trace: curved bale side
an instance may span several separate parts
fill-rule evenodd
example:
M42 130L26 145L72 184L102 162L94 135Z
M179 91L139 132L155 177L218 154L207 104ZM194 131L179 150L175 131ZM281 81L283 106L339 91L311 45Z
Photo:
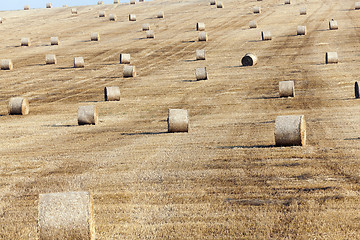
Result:
M224 8L224 5L222 1L218 1L220 2L217 2L216 6L218 7L216 8Z
M337 30L338 29L338 25L337 21L332 19L333 20L329 21L329 30Z
M279 83L279 93L280 97L295 97L295 94L294 81L282 81L280 82Z
M30 6L29 5L25 5L24 8L24 10L30 10Z
M109 16L109 20L112 21L116 21L117 20L117 16L114 14L110 14Z
M13 63L11 59L2 59L1 62L1 70L13 70Z
M57 37L51 37L50 40L50 44L53 45L59 45L59 38Z
M39 239L43 240L48 239L61 239L65 240L82 239L95 240L95 228L94 217L93 202L89 192L61 192L59 193L55 193L39 194L38 213L38 227Z
M260 14L261 12L261 8L259 6L255 6L254 8L253 6L253 13L256 14Z
M205 31L205 23L201 22L198 22L196 25L196 31Z
M46 8L52 8L52 3L46 3Z
M82 57L75 57L74 60L74 68L84 68L84 58Z
M114 4L118 4L119 2L119 0L114 0Z
M91 33L91 37L90 35L91 41L99 41L100 40L100 36L99 33L95 32L96 33Z
M136 4L136 0L130 0L130 4Z
M261 33L261 37L262 41L268 41L272 40L272 36L270 31L262 31Z
M130 64L131 59L131 55L129 54L120 54L120 64Z
M104 11L99 11L99 17L106 17L106 12Z
M304 115L287 115L285 116L278 116L275 121L275 142L276 146L306 146L306 124Z
M21 46L30 46L31 44L30 39L28 38L21 38Z
M146 38L150 39L154 39L155 37L154 31L153 30L150 30L146 31Z
M159 13L158 11L157 18L164 18L164 13L165 12L161 11Z
M306 35L307 31L306 26L298 26L297 29L297 35Z
M142 24L142 31L146 31L150 30L150 24L146 23L144 24Z
M290 0L285 0L284 4L290 4Z
M251 53L247 53L242 59L241 62L243 66L252 66L257 64L258 60L257 56Z
M326 52L325 59L326 64L337 64L338 62L338 56L337 52Z
M72 8L71 11L72 14L78 14L78 12L76 8Z
M98 114L97 107L94 105L88 105L86 106L79 106L78 109L78 125L96 125L98 122Z
M112 86L114 87L105 87L104 90L104 97L105 101L120 101L120 88L116 86Z
M254 19L253 21L250 21L249 24L249 28L257 28L257 23Z
M199 32L198 37L198 41L207 41L208 39L207 33L202 31L203 32Z
M208 79L206 67L202 67L200 68L196 68L195 70L196 80L206 80Z
M359 10L360 8L360 2L355 2L355 10Z
M205 49L197 49L196 52L196 60L205 60Z
M216 5L217 3L217 1L215 0L210 0L210 5Z
M355 98L359 98L359 87L358 82L355 82L354 91L355 89Z
M14 97L9 99L8 108L8 113L11 115L27 115L29 112L29 102L27 98L21 97Z
M128 77L136 77L136 68L135 66L125 65L123 69L123 77L127 78Z
M188 132L189 126L188 110L180 109L169 109L168 112L168 120L167 118L168 126L168 131L169 133L180 132Z
M56 55L54 54L46 54L45 59L45 63L48 64L57 64L57 62Z
M300 11L300 15L306 15L307 13L307 12L306 8L301 8Z

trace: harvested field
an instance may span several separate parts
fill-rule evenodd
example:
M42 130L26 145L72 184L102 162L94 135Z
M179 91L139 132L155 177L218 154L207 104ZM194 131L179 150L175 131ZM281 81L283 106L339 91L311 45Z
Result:
M255 1L225 0L223 9L218 9L206 0L157 0L147 2L112 4L77 6L78 13L75 17L65 8L37 9L1 12L3 36L0 45L1 59L11 59L14 65L13 71L0 71L0 123L0 239L37 239L37 220L39 193L86 191L92 194L93 199L96 239L360 239L360 175L360 101L354 98L354 82L359 80L360 44L360 11L354 11L354 0L299 0L286 4L280 0ZM276 117L283 115L305 115L308 141L304 147L275 147L274 128ZM168 108L189 110L189 133L167 133ZM77 126L77 110L79 105L95 105L99 113L98 125ZM8 115L7 101L14 96L28 97L31 107L29 115ZM135 78L124 78L119 53L129 53L137 74ZM296 98L279 98L278 83L290 79L296 84ZM120 86L121 101L104 102L105 86ZM257 66L241 67L241 59L247 52L258 56ZM205 22L208 41L197 41L198 34L193 27L198 22ZM210 78L205 81L195 81L194 69L206 66ZM325 52L338 52L339 64L325 64ZM156 39L146 39L141 26L148 22L156 34ZM73 68L73 59L79 56L85 57L86 68ZM206 49L206 61L195 61L194 53L196 49ZM45 65L44 56L49 53L57 55L57 65ZM117 16L117 22L98 17L100 10ZM31 47L20 47L19 40L24 36L31 38ZM306 36L296 36L296 26L307 26ZM272 41L261 41L262 30L271 31ZM335 31L329 30L329 22L333 17L341 27ZM101 41L91 42L88 36L93 32L101 33ZM49 41L51 36L58 36L62 43L52 47ZM129 12L137 15L136 23L127 21ZM262 14L252 14L253 6L261 6ZM250 29L248 23L255 19L259 27ZM307 15L299 15L300 7L306 7ZM167 16L162 19L156 17L160 9Z

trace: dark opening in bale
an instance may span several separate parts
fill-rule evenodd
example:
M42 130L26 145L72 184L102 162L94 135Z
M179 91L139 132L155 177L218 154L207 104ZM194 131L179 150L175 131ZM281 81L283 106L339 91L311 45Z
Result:
M251 66L256 65L258 60L257 56L251 53L248 53L242 58L241 62L243 66Z
M120 88L116 86L112 86L114 87L105 87L104 89L104 93L105 101L120 101Z
M169 109L168 112L168 121L167 119L168 125L168 131L169 133L180 132L188 132L189 119L188 118L188 111L183 109Z
M95 239L94 212L92 199L89 192L63 192L57 193L39 194L38 213L38 225L39 239L60 239L64 240L85 239L91 240Z
M304 115L288 115L286 116L278 116L275 121L275 140L276 146L302 146L306 145L306 124Z
M355 82L355 98L359 98L359 87L358 82Z
M19 97L12 97L14 98L10 98L8 105L8 111L10 115L27 115L29 112L29 102L27 98Z
M94 105L89 105L87 106L79 106L78 109L78 125L96 125L98 122L98 114L97 107Z

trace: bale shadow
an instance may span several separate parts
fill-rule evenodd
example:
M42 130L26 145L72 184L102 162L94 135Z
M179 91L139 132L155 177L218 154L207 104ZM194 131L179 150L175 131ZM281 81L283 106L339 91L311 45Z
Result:
M182 82L194 82L205 81L207 80L182 80Z
M72 69L76 69L73 67L59 67L57 69L61 70Z
M202 60L198 60L194 59L196 60L184 60L184 62L191 62L200 61Z
M353 138L346 138L343 140L360 140L360 137L355 138L357 137Z
M221 146L217 148L222 149L246 149L261 148L273 148L277 146L275 145L254 145L252 146Z
M159 132L148 132L132 133L121 133L120 135L130 136L134 136L147 135L159 135L169 133L166 131L161 131Z
M252 99L256 100L261 99L282 99L278 96L264 96L260 97L256 97L250 98L246 98L247 100Z
M281 205L288 206L290 205L292 201L290 200L284 200L266 199L239 199L227 198L226 201L232 203L240 204L241 205L254 206L273 205Z
M250 40L247 42L262 42L264 40ZM265 40L264 42L266 42Z
M197 41L194 40L191 40L187 41L180 41L183 43L192 43Z
M60 127L58 128L63 127L75 127L80 125L76 125L64 124L54 124L52 125L43 125L46 127Z

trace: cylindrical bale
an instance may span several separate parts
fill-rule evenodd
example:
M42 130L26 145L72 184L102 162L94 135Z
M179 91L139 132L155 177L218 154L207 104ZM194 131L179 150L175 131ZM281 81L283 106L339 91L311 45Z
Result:
M123 69L123 76L126 77L136 77L136 68L135 66L125 65Z
M275 121L275 142L276 146L302 146L306 145L306 124L304 115L287 115L285 116L278 116Z
M307 13L307 12L306 8L301 8L300 11L300 15L306 15Z
M261 8L259 6L255 6L254 8L253 6L253 12L254 14L258 14L261 13Z
M217 1L215 0L210 0L210 5L216 5L217 3Z
M359 10L360 8L360 2L355 2L355 10Z
M99 17L106 17L106 15L105 11L99 11Z
M120 54L120 64L130 64L131 57L130 54Z
M198 37L198 41L207 41L208 39L207 33L205 32L199 32Z
M95 228L94 217L93 202L89 192L62 192L60 193L55 193L39 194L38 213L38 225L39 239L43 240L56 239L68 240L81 239L86 239L91 240L95 239Z
M103 3L103 1L98 1L97 3L98 5L102 5Z
M94 105L89 105L85 106L79 106L78 109L78 125L85 125L89 124L92 125L96 125L98 122L98 114L97 107Z
M31 45L30 40L29 38L21 38L21 46L30 46Z
M27 115L29 112L29 102L27 98L19 97L12 97L14 98L10 98L8 105L8 111L10 115Z
M109 20L112 21L116 21L117 20L117 16L114 14L110 14L109 16Z
M57 62L56 55L54 54L46 54L45 60L46 64L57 64Z
M154 31L153 30L149 30L147 31L146 32L146 37L149 38L155 38Z
M272 40L272 36L270 31L262 31L261 34L262 40L264 41L268 40Z
M144 2L146 0L139 0L139 2Z
M75 57L74 60L74 68L84 68L84 58L82 57Z
M13 68L13 64L12 60L8 59L2 59L1 62L1 70L12 70Z
M306 26L298 26L297 29L297 35L306 35L307 31Z
M338 56L337 52L326 52L325 61L326 59L326 64L335 63L335 64L338 63Z
M158 11L157 18L164 18L164 13L165 12L161 11L159 13Z
M295 94L294 81L282 81L280 82L279 83L279 93L280 97L295 97Z
M76 8L72 8L71 11L72 14L77 14L78 13Z
M46 3L46 8L52 8L52 3Z
M136 0L130 0L130 4L136 4Z
M100 36L99 33L95 32L97 33L91 33L91 41L99 41L100 40Z
M129 21L136 21L136 15L134 14L129 14Z
M150 30L150 24L146 23L147 24L142 24L142 31L146 31Z
M355 82L355 88L354 86L355 92L355 98L359 98L359 87L358 82Z
M104 93L105 101L120 101L120 88L116 86L112 87L105 87L104 89Z
M329 29L332 30L337 30L338 29L338 25L337 21L332 19L333 20L329 21Z
M290 4L290 0L285 0L284 4L285 3L286 4Z
M180 132L188 132L189 125L188 110L180 109L169 109L168 112L168 120L167 118L168 126L168 131L169 133Z
M257 22L254 20L249 22L249 27L252 28L257 28Z
M217 8L224 8L224 5L222 1L217 2L217 6L216 4Z
M256 65L258 60L257 56L251 53L247 53L242 59L241 62L243 66L251 66Z
M198 22L196 25L196 31L205 31L205 23L201 22Z
M114 4L118 4L119 2L119 0L114 0Z
M197 49L196 52L196 60L205 60L205 49Z
M59 38L57 37L51 37L50 40L51 45L59 45Z
M29 5L25 5L24 8L24 10L30 10L30 9Z
M3 20L0 16L0 24L1 22L2 24Z
M206 67L202 67L200 68L196 68L195 73L197 81L198 80L206 80L208 79L207 74L207 72Z

